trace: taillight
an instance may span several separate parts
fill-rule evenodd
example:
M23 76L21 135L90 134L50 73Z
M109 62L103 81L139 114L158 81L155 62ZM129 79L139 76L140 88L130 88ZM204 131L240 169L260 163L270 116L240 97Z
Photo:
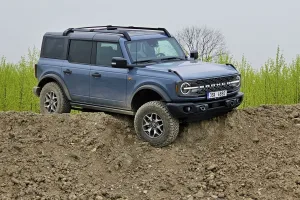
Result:
M37 64L35 64L34 67L34 74L37 79Z

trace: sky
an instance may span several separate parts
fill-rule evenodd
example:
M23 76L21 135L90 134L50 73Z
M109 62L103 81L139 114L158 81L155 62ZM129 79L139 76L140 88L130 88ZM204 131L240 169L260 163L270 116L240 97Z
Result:
M187 26L206 26L211 28L220 30L225 37L228 49L235 59L239 60L244 56L255 68L259 68L269 58L275 58L277 47L279 46L287 61L291 61L298 54L300 54L300 0L254 0L249 1L237 0L191 0L187 1L175 0L153 0L149 1L135 0L128 0L124 1L118 0L28 0L24 1L16 0L0 0L0 56L5 56L9 61L14 62L19 61L20 57L27 54L29 48L36 47L40 49L42 38L45 32L63 31L70 27L77 27L95 25L127 25L161 27L165 27L173 34Z

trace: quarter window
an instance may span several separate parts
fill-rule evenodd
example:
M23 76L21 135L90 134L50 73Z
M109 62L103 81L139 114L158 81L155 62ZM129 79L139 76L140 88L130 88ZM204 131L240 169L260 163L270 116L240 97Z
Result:
M65 49L65 39L63 38L57 38L49 37L45 37L44 39L43 46L42 50L41 57L55 59L65 59L65 53L64 55Z
M97 42L96 61L96 65L105 66L111 66L111 62L113 57L123 57L121 49L119 44L117 43L99 42Z
M85 64L90 64L91 62L91 61L92 41L83 41L71 40L69 51L69 56L68 58L69 62Z

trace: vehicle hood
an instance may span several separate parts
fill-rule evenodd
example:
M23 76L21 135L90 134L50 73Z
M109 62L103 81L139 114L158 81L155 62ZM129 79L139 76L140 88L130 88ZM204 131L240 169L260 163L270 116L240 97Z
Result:
M146 69L159 71L172 72L172 71L176 73L184 80L200 79L205 78L222 76L226 76L233 75L238 73L236 69L233 67L229 65L225 65L195 61L180 61L176 62L172 62L155 64L155 65L146 66Z

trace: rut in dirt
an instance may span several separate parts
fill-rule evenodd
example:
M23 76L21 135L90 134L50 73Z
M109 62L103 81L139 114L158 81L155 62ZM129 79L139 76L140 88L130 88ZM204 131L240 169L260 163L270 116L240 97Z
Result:
M146 199L186 199L190 200L205 199L300 199L300 105L292 106L265 106L231 112L226 116L219 117L212 120L187 125L182 128L179 138L171 146L161 149L152 147L138 140L135 135L133 125L133 119L129 117L115 117L102 113L86 113L74 115L42 115L30 113L0 112L0 199L132 199L137 200Z

